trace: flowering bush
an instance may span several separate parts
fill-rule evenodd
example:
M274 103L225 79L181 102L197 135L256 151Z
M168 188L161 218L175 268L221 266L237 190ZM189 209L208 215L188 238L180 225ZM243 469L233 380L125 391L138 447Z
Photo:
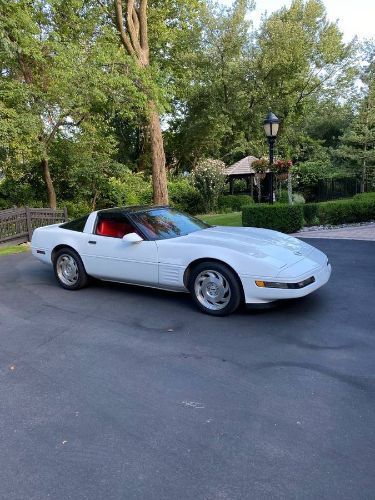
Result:
M191 176L191 180L194 186L201 194L203 199L204 209L205 212L209 212L213 211L217 208L219 195L224 191L226 177L225 170L225 163L219 160L205 159L200 161L192 172Z

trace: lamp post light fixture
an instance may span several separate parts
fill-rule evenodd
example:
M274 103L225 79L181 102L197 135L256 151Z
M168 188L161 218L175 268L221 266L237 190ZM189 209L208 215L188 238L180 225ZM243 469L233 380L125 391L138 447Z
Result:
M267 115L264 121L264 129L268 140L269 146L269 161L270 167L273 163L274 159L274 147L279 127L280 122L276 115L270 111ZM273 204L273 179L274 175L272 171L270 173L269 191L270 189L269 198L269 203Z

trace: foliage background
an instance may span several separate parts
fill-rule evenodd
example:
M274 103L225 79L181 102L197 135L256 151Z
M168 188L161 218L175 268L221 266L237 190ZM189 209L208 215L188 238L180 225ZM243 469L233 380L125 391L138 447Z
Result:
M120 47L117 33L107 18L112 2L91 0L0 0L0 208L15 204L48 205L45 169L46 161L58 203L78 212L111 205L149 202L151 165L147 120L147 100L154 99L162 117L171 199L177 206L191 212L213 210L223 186L220 174L216 174L218 187L211 198L204 184L196 181L195 169L210 158L230 164L249 154L260 157L268 153L261 122L270 107L282 119L275 156L294 160L294 189L307 195L319 179L343 175L356 175L364 188L375 189L375 144L374 61L375 45L373 41L345 43L337 25L327 20L324 4L319 0L298 0L264 18L258 30L254 30L249 20L254 6L251 1L237 0L229 8L201 0L150 0L148 9L151 67L142 73Z

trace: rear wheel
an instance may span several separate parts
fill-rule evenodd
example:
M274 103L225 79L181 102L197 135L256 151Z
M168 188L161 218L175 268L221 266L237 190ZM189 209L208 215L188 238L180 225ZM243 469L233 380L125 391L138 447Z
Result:
M242 295L241 286L238 278L232 270L225 265L218 262L208 261L199 264L194 268L190 275L188 287L192 295L195 302L202 311L208 314L218 316L223 316L234 312L240 304Z
M54 266L55 276L59 285L68 290L77 290L86 286L88 282L88 277L81 259L77 253L72 249L68 248L64 248L59 250L54 259Z

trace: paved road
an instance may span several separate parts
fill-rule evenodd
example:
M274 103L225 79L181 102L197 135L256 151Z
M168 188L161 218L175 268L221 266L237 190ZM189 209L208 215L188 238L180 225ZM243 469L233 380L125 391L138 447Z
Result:
M0 257L0 499L104 500L255 499L374 499L375 483L375 323L374 293L375 243L365 242L316 240L315 245L328 253L334 269L330 283L312 296L263 311L241 312L226 318L211 318L196 311L187 296L117 285L97 285L79 292L67 292L56 286L51 271L28 255Z

